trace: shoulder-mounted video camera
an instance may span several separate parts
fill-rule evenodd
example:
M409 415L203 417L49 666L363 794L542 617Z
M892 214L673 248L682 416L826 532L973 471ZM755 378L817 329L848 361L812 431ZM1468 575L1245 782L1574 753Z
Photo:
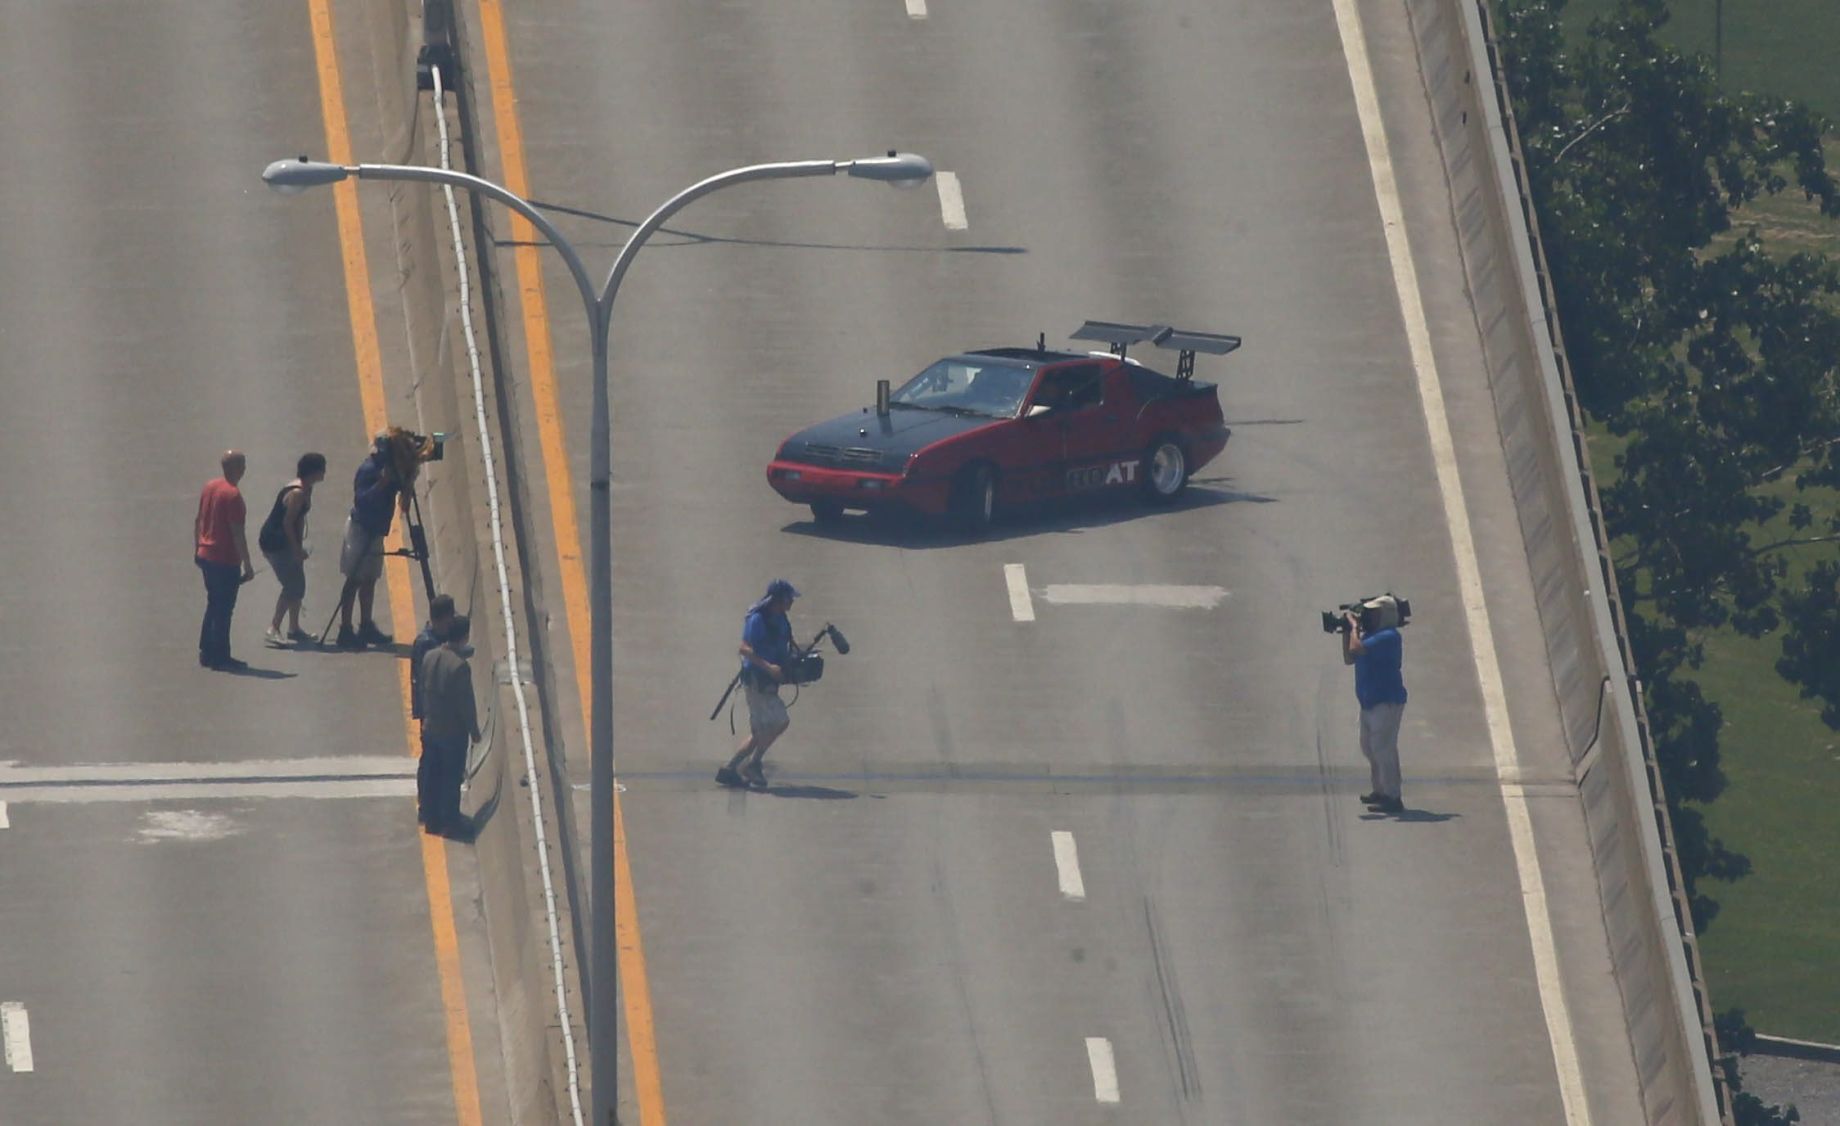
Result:
M1349 626L1346 615L1353 612L1363 622L1364 628L1371 630L1404 626L1408 623L1411 610L1409 600L1397 597L1389 592L1381 595L1367 596L1342 604L1334 611L1321 611L1323 633L1336 634L1346 632Z
M831 623L826 623L819 631L810 644L801 649L796 648L792 656L782 667L786 683L801 685L817 682L823 675L825 662L823 656L816 651L827 637L834 643L839 654L846 655L850 652L850 644L841 632Z

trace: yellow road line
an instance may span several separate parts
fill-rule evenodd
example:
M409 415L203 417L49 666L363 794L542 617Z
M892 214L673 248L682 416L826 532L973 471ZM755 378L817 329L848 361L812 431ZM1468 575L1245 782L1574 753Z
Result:
M438 838L422 836L420 844L445 1021L447 1045L457 1120L464 1126L481 1126L483 1121L444 843ZM334 185L335 206L366 435L371 435L388 423L375 316L355 184L348 180ZM352 164L340 73L337 62L329 0L309 0L309 5L329 160L341 164ZM399 632L415 621L406 559L392 556L386 569L386 583L392 621ZM420 754L419 740L410 713L409 663L397 662L408 750L412 757Z
M587 587L582 562L581 543L557 393L537 232L524 218L513 214L511 232L533 398L559 561L567 630L572 649L584 730L589 730L591 693ZM633 1068L632 1085L642 1126L665 1126L666 1118L652 1007L620 802L616 792L613 811L616 878L616 942L625 1018ZM501 4L496 0L479 0L484 45L505 186L526 199L530 194Z

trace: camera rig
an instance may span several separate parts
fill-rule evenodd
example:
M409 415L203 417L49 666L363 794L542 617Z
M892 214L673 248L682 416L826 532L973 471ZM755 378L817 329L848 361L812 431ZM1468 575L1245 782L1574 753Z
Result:
M1408 599L1396 597L1390 591L1380 595L1369 595L1341 604L1335 611L1321 611L1322 626L1324 634L1336 634L1346 632L1348 625L1346 614L1351 613L1364 617L1371 610L1366 604L1384 599L1390 600L1397 609L1397 620L1393 625L1400 626L1407 625L1412 610Z
M797 687L818 681L824 673L824 658L817 650L828 637L840 655L847 655L852 648L846 637L833 623L825 622L808 645L801 647L795 642L791 646L792 654L782 667L785 683ZM746 672L745 668L737 672L722 694L708 718L712 721L717 718Z

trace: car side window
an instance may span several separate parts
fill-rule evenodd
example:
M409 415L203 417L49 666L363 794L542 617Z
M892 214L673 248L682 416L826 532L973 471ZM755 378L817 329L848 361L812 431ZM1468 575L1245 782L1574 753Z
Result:
M1070 411L1100 404L1103 396L1102 366L1095 364L1078 364L1051 370L1043 374L1034 402L1039 405L1046 405L1057 411Z

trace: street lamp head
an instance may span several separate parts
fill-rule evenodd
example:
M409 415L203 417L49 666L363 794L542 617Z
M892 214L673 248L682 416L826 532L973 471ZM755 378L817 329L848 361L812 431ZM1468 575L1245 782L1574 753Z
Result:
M283 194L295 194L307 188L339 182L347 178L350 171L345 167L334 163L308 160L304 155L297 159L274 161L263 171L262 178L269 187Z
M917 187L930 179L934 171L931 162L919 154L898 152L890 149L885 156L857 159L845 163L850 176L888 182L903 188Z

